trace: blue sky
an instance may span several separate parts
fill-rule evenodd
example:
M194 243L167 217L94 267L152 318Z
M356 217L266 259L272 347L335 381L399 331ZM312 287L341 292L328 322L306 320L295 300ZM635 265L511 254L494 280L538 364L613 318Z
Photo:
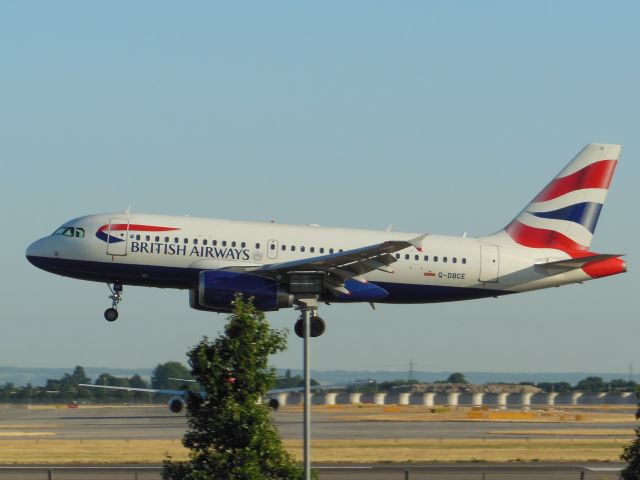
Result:
M204 335L217 336L225 317L189 310L187 292L127 287L119 321L108 325L101 316L108 303L106 286L54 276L33 268L23 257L26 246L71 218L90 213L131 209L142 212L384 229L390 223L399 231L483 235L502 228L587 142L624 143L623 155L591 247L600 252L627 253L628 274L579 285L501 298L440 305L398 306L337 305L322 309L329 331L313 343L313 366L319 369L407 369L410 357L421 370L626 372L629 364L637 363L639 279L635 262L640 234L637 216L640 39L638 2L463 2L244 2L121 2L62 2L5 2L0 5L0 154L4 168L0 180L0 203L6 227L2 245L0 365L148 367L167 360L184 360L184 352ZM300 367L301 343L292 335L289 350L273 359L277 367ZM274 327L291 327L296 314L288 310L268 315Z

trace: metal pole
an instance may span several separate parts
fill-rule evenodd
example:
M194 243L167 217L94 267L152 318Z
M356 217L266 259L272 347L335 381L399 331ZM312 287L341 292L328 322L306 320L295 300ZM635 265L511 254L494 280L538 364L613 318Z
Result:
M304 475L305 480L310 480L311 476L310 441L311 436L310 423L310 402L311 398L310 393L310 355L309 348L310 326L310 309L306 306L302 309L303 317L303 328L304 336L303 340L304 346L304 420Z

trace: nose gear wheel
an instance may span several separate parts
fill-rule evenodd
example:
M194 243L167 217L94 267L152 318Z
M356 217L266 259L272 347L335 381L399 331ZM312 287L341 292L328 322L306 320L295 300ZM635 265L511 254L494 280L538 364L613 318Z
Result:
M112 306L104 311L104 317L107 321L111 322L115 321L118 317L118 312L117 307L119 303L122 299L123 286L121 282L114 282L112 288L110 284L107 284L111 294L108 298L112 300Z

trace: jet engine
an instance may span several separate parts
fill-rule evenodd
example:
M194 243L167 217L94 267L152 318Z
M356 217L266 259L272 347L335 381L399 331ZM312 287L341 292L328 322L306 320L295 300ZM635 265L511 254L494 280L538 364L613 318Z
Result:
M184 409L185 405L185 401L181 397L177 396L174 396L169 399L168 405L169 409L172 413L179 413Z
M217 270L200 271L198 290L190 290L190 306L195 309L219 312L230 312L233 308L232 303L236 293L240 293L246 298L253 298L253 303L255 307L263 311L272 311L293 306L293 296L276 280L252 274Z

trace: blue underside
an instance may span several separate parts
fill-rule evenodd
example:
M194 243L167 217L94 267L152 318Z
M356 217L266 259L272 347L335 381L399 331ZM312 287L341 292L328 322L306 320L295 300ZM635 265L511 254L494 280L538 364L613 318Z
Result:
M153 287L185 289L193 289L198 287L200 269L182 268L81 261L55 258L29 256L28 260L35 266L48 272L79 279L107 283L120 282L126 285L148 286ZM480 288L465 288L446 286L392 283L386 282L376 282L375 286L388 291L388 296L371 300L367 300L359 296L352 298L344 296L340 298L328 297L321 300L331 302L349 302L372 301L376 303L430 303L454 301L498 296L508 294L513 292Z

